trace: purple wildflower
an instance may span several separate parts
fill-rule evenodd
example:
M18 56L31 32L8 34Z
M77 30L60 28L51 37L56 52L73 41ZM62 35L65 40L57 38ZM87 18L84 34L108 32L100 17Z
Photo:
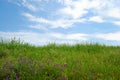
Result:
M19 74L17 72L15 78L17 79L15 80L19 80Z
M55 64L54 66L56 67L60 67L60 64Z
M16 80L19 80L18 76L16 74Z
M62 66L66 67L68 65L66 63Z
M9 80L9 76L8 77L7 75L6 80Z
M61 77L60 80L66 80L66 78L65 77Z

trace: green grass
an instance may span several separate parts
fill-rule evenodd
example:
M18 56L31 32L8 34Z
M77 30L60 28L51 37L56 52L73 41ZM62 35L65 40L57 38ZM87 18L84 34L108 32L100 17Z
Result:
M22 42L11 40L13 41L7 42L1 41L0 44L0 80L120 80L120 46L108 46L97 44L84 44L68 45L62 44L64 45L51 44L44 46L40 46L38 47L27 44L21 43Z

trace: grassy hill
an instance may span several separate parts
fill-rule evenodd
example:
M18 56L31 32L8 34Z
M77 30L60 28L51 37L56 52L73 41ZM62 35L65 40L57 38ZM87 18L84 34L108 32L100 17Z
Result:
M24 44L13 40L9 42L0 41L0 80L120 80L120 46L108 46L96 44L86 44L66 45L61 45L51 44L44 46L40 46L38 47L27 44Z

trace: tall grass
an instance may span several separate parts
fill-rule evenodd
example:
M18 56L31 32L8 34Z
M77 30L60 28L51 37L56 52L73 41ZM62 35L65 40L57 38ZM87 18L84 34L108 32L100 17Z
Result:
M37 46L39 47L28 45L30 44L23 43L19 41L11 40L13 41L7 42L1 41L0 44L0 80L120 80L120 46L109 46L97 44L84 44L68 45L62 44L64 45L50 44L49 44L45 46Z

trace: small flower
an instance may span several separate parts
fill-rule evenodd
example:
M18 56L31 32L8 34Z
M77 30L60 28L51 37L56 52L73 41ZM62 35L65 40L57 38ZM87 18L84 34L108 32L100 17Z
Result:
M16 80L19 80L18 76L16 74Z
M9 80L9 76L8 77L7 75L6 80Z
M66 63L62 66L66 67L68 65Z
M17 79L15 80L19 80L19 74L17 72L15 78Z
M56 67L60 67L60 64L55 64L54 66Z

